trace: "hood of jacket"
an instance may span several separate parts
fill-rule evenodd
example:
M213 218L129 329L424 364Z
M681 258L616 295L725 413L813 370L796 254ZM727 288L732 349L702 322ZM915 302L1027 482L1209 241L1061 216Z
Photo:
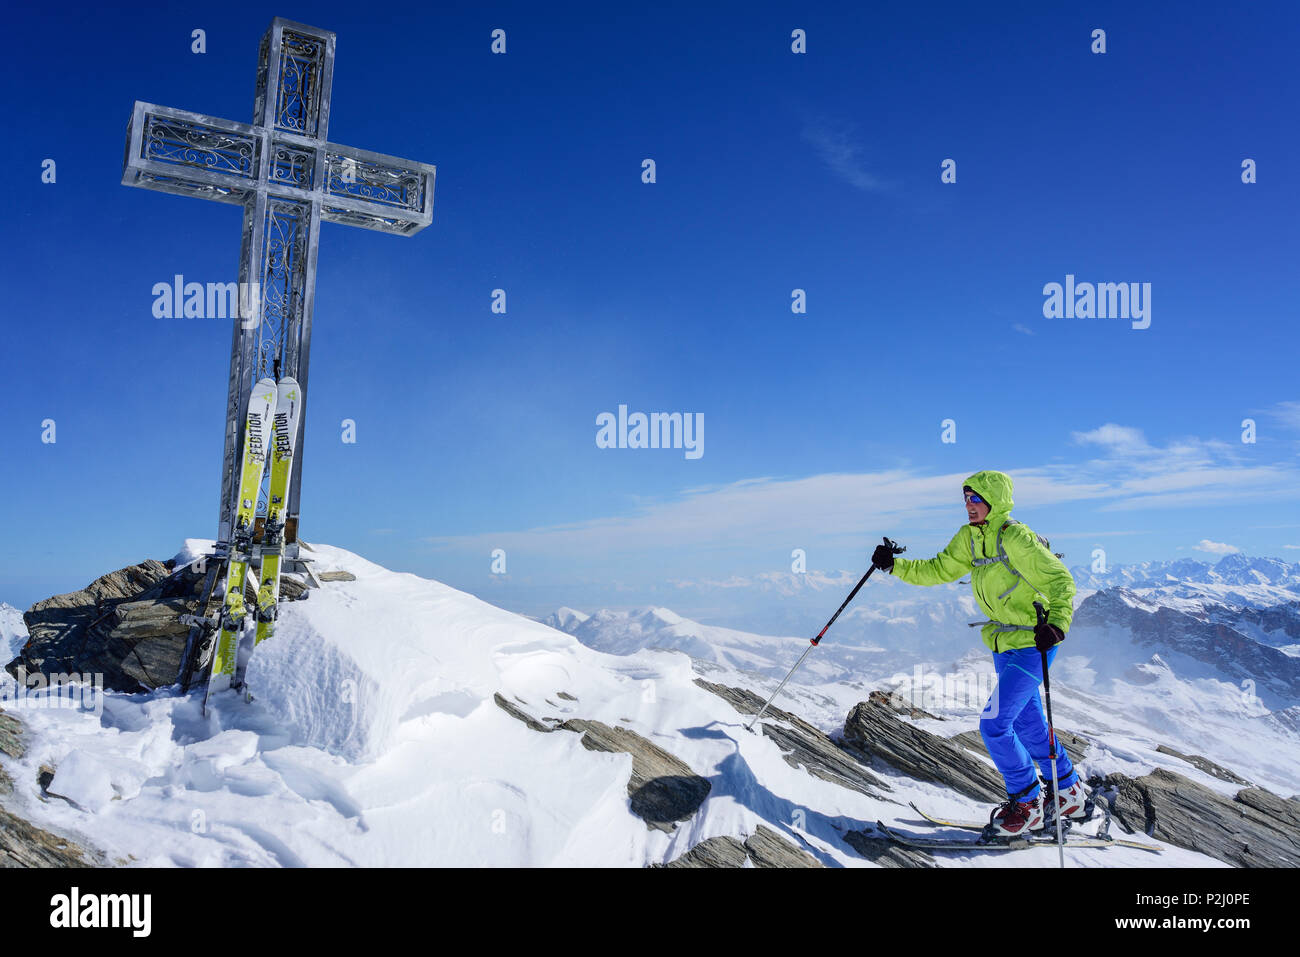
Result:
M985 470L974 473L965 480L964 485L968 486L989 504L990 510L986 520L989 529L999 529L1009 516L1014 504L1012 495L1013 485L1011 478L1003 472L992 470Z

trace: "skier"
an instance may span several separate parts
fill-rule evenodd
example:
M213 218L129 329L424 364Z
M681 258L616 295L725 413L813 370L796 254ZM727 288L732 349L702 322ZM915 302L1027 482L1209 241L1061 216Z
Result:
M1036 761L1051 788L1049 728L1039 698L1043 650L1050 664L1070 625L1075 584L1067 568L1031 530L1009 517L1013 506L1011 478L1002 472L989 470L970 475L963 488L968 521L933 560L898 559L885 545L875 548L871 564L911 584L930 585L952 582L969 572L976 601L989 620L982 623L982 639L993 653L998 682L981 717L980 731L990 756L1004 779L1009 800L997 807L991 818L990 834L1004 838L1042 829L1046 823ZM1064 749L1058 747L1057 768L1060 789L1056 812L1073 819L1086 817L1084 786ZM1035 600L1047 609L1047 622L1038 625Z

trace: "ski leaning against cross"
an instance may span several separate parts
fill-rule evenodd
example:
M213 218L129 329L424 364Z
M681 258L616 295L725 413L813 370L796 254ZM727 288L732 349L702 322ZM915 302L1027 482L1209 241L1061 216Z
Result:
M978 623L984 644L993 652L997 682L978 726L987 749L1005 783L1008 799L994 809L983 835L986 840L1025 838L1042 831L1047 822L1090 818L1093 806L1068 755L1056 743L1040 701L1039 686L1070 626L1076 587L1068 570L1041 537L1012 518L1012 479L1000 471L985 470L966 478L963 491L968 521L935 558L922 560L901 559L885 544L874 549L871 565L914 585L935 585L952 582L969 573L976 602L989 619ZM1056 814L1052 814L1051 784L1045 800L1035 763L1049 783L1056 778Z
M262 544L262 566L255 613L257 624L254 645L271 636L278 599L280 562L282 556L284 519L302 402L301 389L295 379L286 376L278 384L271 378L261 379L253 389L246 417L235 528L231 545L225 597L219 621L220 633L212 659L203 708L212 693L242 685L242 674L237 671L238 648L249 615L243 591L252 554L257 501L269 457L271 461L267 511Z

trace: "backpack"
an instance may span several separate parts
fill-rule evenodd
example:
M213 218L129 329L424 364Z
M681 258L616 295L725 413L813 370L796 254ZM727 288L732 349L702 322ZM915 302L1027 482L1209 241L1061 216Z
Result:
M1013 519L1007 519L999 529L996 542L997 556L990 558L979 558L975 557L973 535L971 539L972 566L985 566L996 563L1004 564L1016 579L1010 588L998 596L999 600L1005 599L1023 580L1037 594L1042 594L1012 566L1002 544L1002 533L1007 526L1023 524ZM1009 624L989 619L984 621L970 623L970 627L978 627L996 624L993 649L997 653L999 636L1003 633L1024 631L1031 632L1036 630L1031 626ZM1051 549L1049 541L1034 531L1035 538L1051 553ZM1058 559L1063 558L1063 553L1053 553Z
M970 541L972 560L972 566L976 567L999 563L1003 564L1018 580L1016 584L1021 580L1028 582L1011 564L1002 543L1002 537L1004 529L1011 525L1022 525L1017 520L1008 518L998 530L996 542L997 556L988 558L977 558L975 552L973 534ZM1064 558L1063 553L1051 552L1050 541L1038 533L1032 532L1041 545L1059 559ZM1011 591L1004 592L999 598L1003 598Z

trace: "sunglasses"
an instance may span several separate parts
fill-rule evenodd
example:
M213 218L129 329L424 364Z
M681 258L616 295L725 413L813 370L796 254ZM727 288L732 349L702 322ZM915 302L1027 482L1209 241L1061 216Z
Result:
M967 503L972 504L988 504L980 496L974 493L964 493L964 498Z

